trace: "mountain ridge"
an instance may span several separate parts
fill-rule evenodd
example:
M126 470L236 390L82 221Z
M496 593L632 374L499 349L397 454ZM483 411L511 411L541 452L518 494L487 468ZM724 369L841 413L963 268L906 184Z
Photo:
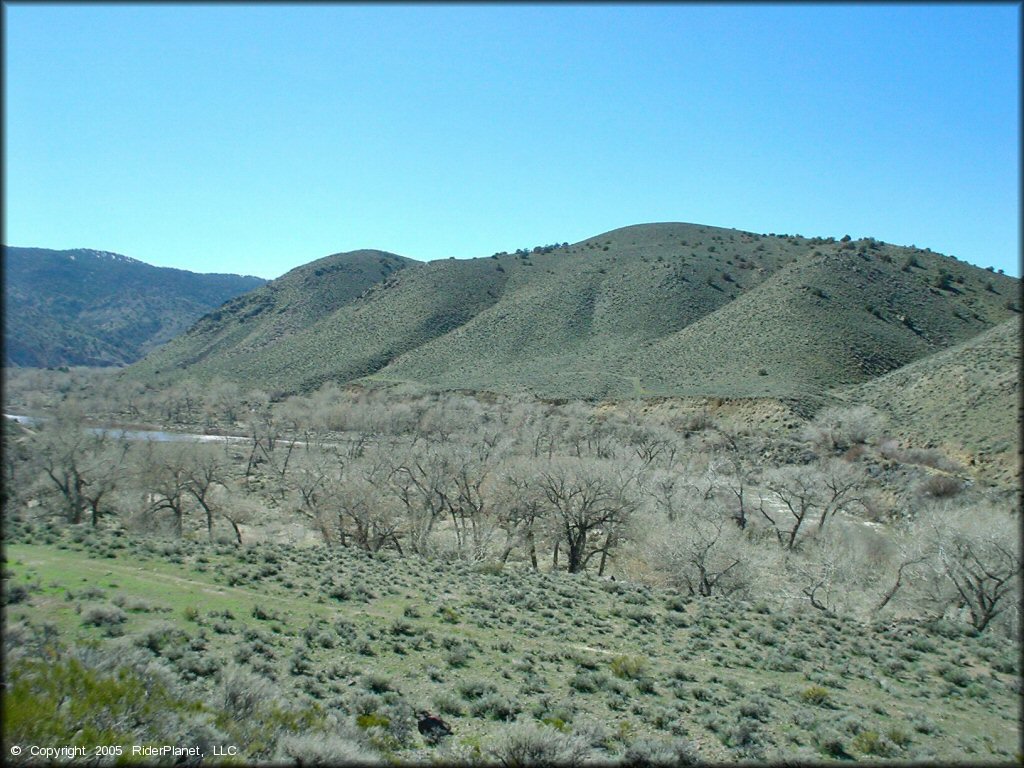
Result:
M970 338L1019 314L1018 281L925 249L887 244L870 238L859 240L760 234L688 223L659 223L618 228L574 243L461 260L414 261L374 250L337 254L292 270L256 293L299 296L318 311L300 317L293 304L265 301L261 320L251 296L238 299L220 316L207 316L181 337L134 367L132 376L255 379L277 395L310 390L328 381L414 382L436 388L529 392L542 397L594 399L658 395L792 398L822 401L832 392L857 385ZM353 280L352 264L371 258L396 260L402 266ZM267 316L291 312L298 320L285 330ZM244 334L261 342L241 345L238 324L254 323ZM337 272L316 274L332 263ZM333 290L334 300L320 298Z
M180 333L210 309L265 282L262 278L215 273L205 275L168 267L156 267L124 255L92 249L60 250L4 246L4 365L51 367L66 365L125 366Z

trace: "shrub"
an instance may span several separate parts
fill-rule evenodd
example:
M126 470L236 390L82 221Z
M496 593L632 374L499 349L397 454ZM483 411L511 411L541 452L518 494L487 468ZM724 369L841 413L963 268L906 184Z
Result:
M556 765L570 767L581 765L589 756L590 748L583 740L573 735L566 735L550 728L540 727L530 723L517 723L510 726L501 734L491 752L498 762L507 768L523 768L540 765Z
M391 679L381 674L369 674L364 679L364 684L366 689L374 693L383 693L394 690L393 684Z
M451 692L445 691L434 696L433 702L438 711L444 714L459 716L463 715L463 709L460 701Z
M762 696L752 696L741 704L739 709L741 716L758 720L762 722L767 722L771 713L771 706L768 700Z
M621 655L612 659L610 663L612 673L617 677L621 679L637 679L641 678L645 675L647 667L647 660L641 657Z
M577 673L570 682L570 686L577 691L584 693L591 693L605 688L608 682L608 678L606 674L595 671L582 671Z
M461 644L451 647L446 656L446 661L448 665L454 668L458 668L466 666L471 656L467 647Z
M126 621L127 617L125 613L118 607L109 603L99 603L87 605L83 607L81 615L83 624L100 627L109 627L122 624Z
M15 604L23 602L28 599L29 591L25 585L21 584L14 584L3 589L3 604Z
M471 704L470 713L474 717L508 721L513 720L520 710L510 700L495 691L487 693Z
M160 622L144 630L135 637L135 644L142 648L145 648L159 655L170 645L180 645L184 643L188 636L185 632L169 622Z
M495 686L487 681L479 680L462 681L458 686L458 690L464 699L469 700L473 700L481 698L486 694L496 692Z
M300 765L359 765L382 762L381 757L368 747L353 739L329 733L317 734L287 734L278 740L276 753L274 757L275 762L284 762Z
M873 730L865 730L856 735L852 742L852 747L863 754L881 757L891 757L897 754L898 749L889 739Z
M221 669L217 691L217 701L223 709L238 719L252 717L262 706L272 704L275 700L275 687L268 680L233 664Z
M949 498L958 494L963 488L963 482L958 478L947 475L931 475L919 485L919 492L923 495L935 498Z
M676 738L669 740L664 740L647 737L641 737L631 742L627 747L623 756L624 762L629 765L672 766L698 765L698 756L692 744L684 738Z
M830 704L830 694L828 689L817 685L813 685L801 692L800 697L803 702L818 706L826 706Z
M178 717L197 710L199 704L176 697L163 682L152 675L123 667L103 673L72 658L59 658L42 661L21 661L6 666L5 673L7 686L3 700L3 717L5 736L10 743L89 745L146 742L169 743L171 734L168 729Z

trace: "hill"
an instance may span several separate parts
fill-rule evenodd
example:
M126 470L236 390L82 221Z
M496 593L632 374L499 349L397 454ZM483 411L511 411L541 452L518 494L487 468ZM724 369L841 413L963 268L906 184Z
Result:
M310 284L303 300L319 310L280 330L276 312L287 314L294 298L245 317L252 330L237 331L238 311L212 316L134 368L133 375L148 377L222 377L242 382L258 377L263 386L280 394L311 390L326 381L410 381L436 387L530 393L551 398L616 398L640 395L796 398L812 407L840 389L860 384L970 338L1017 315L1017 279L992 273L925 249L896 246L869 239L857 241L760 234L689 224L671 223L628 226L571 245L547 246L484 258L408 264L401 272L357 293L328 278ZM307 274L317 262L295 271L294 281Z
M967 341L915 362L851 390L848 394L850 399L869 404L889 417L889 431L920 445L935 447L992 479L1010 484L1020 481L1019 438L1020 358L1021 332L1019 321L1010 320Z
M264 280L256 277L221 274L198 274L182 270L155 267L119 254L83 249L62 251L4 246L4 254L4 365L44 367L67 365L105 366L130 364L191 326L199 317L229 299L264 284Z

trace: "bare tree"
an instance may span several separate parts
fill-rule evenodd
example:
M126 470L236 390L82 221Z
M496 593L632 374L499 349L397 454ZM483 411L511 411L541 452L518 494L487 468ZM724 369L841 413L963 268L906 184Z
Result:
M828 407L819 412L812 421L804 428L803 438L824 455L832 455L858 445L866 445L878 439L884 424L884 417L869 406L858 405L851 407Z
M118 484L120 472L128 446L126 442L116 440L102 430L90 428L76 403L68 401L53 416L38 425L37 456L44 475L61 500L65 520L72 524L82 523L88 512L93 526L97 526L101 517L110 510L105 504Z
M188 511L189 497L189 474L186 455L190 447L186 444L162 444L150 442L145 445L139 465L139 480L148 500L150 514L166 511L171 514L173 530L178 539L184 535L184 517Z
M700 501L692 497L676 508L673 522L655 521L650 525L652 562L655 568L692 595L706 597L714 595L729 595L749 589L754 577L751 567L752 547L743 534L730 520L730 514L720 503Z
M538 524L543 518L545 498L542 492L533 482L536 469L532 462L521 462L506 468L500 486L498 525L507 533L500 558L502 562L506 562L514 549L519 546L525 549L533 569L538 571L537 541L538 535Z
M1005 511L987 506L979 506L953 515L947 514L932 514L927 522L932 531L934 551L943 573L955 589L961 605L967 609L972 626L979 631L984 631L994 619L1009 607L1018 591L1021 561L1018 539L1017 521Z
M185 490L204 511L209 541L213 541L213 527L214 519L220 512L220 506L215 499L216 488L227 489L227 475L222 453L218 448L209 445L195 444L190 451L181 453L181 457L185 462Z
M779 467L765 474L765 485L770 493L767 497L762 496L759 507L760 514L772 525L779 542L789 549L796 547L805 524L817 521L816 531L820 532L829 518L834 514L857 501L857 492L863 483L861 473L852 465L836 458L820 464Z
M604 462L560 460L538 474L537 483L545 497L549 513L558 532L552 562L557 568L557 556L562 543L566 544L568 560L566 566L569 573L583 571L594 556L601 555L599 573L603 574L608 554L622 539L623 529L635 504L627 489L635 478L617 473Z

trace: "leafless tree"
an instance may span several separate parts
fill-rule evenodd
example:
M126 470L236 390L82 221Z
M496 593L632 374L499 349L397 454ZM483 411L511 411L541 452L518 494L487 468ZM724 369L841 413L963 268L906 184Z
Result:
M762 496L759 508L761 515L771 524L780 543L790 550L798 544L804 525L816 521L816 531L820 532L832 515L857 501L857 493L863 481L860 471L849 463L833 458L821 464L784 466L765 473L765 485L769 492L767 497Z
M184 518L188 511L189 501L189 473L187 463L187 451L194 446L183 444L162 444L150 442L145 444L139 464L138 479L149 503L149 514L155 514L163 511L170 512L174 534L179 538L184 535Z
M1021 561L1016 520L1003 510L986 506L978 506L953 515L932 515L928 522L932 531L935 553L943 573L955 589L960 603L967 609L972 626L979 631L984 631L992 621L1010 606L1019 588Z
M753 581L752 561L753 549L743 532L734 525L727 510L719 502L706 502L690 497L677 510L671 523L651 521L651 560L656 570L661 571L674 583L696 596L728 595L747 590Z
M566 566L569 573L577 573L585 569L594 556L601 555L599 573L603 575L608 556L613 548L621 542L624 527L635 504L629 490L636 477L616 471L605 462L564 459L554 463L538 474L536 481L545 498L548 514L552 516L557 533L553 555L553 565L557 566L558 553L562 544L566 546L568 560Z
M106 504L117 485L128 446L126 442L116 440L104 431L89 427L77 403L68 400L51 418L39 423L35 449L44 475L61 500L65 520L72 524L82 523L88 513L93 526L98 525L100 518L109 510Z

